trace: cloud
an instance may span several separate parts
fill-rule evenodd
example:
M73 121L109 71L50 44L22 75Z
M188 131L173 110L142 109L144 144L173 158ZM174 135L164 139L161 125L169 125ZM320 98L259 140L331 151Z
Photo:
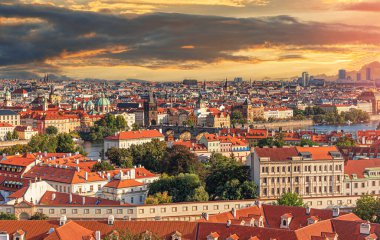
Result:
M104 65L104 66L121 65L140 66L152 68L163 68L168 67L189 68L200 67L205 64L225 61L258 63L266 60L254 56L254 49L263 47L263 45L281 47L297 46L304 49L321 48L325 46L341 44L379 44L380 34L380 29L375 27L352 26L341 24L332 24L312 22L302 22L290 16L280 16L260 18L235 18L212 16L162 13L140 15L132 18L102 13L78 11L43 5L0 5L0 17L10 19L20 19L9 24L0 24L0 66L8 66L46 63L53 67L59 68L61 64L67 66ZM253 55L235 54L246 49L253 51ZM283 60L295 58L282 53L278 58ZM30 22L21 19L38 19Z
M340 9L344 10L355 11L361 11L376 12L380 11L380 2L357 2L359 3L342 4L340 7Z

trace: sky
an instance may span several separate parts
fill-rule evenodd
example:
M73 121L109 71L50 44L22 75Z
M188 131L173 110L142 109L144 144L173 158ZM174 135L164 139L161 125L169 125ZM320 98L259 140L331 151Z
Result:
M0 78L8 77L24 79L40 77L47 73L62 77L78 79L88 78L113 80L140 79L155 81L180 81L186 78L215 81L237 77L254 80L269 79L283 79L295 77L306 71L313 75L336 75L338 69L357 70L364 64L374 61L380 61L380 0L0 0Z

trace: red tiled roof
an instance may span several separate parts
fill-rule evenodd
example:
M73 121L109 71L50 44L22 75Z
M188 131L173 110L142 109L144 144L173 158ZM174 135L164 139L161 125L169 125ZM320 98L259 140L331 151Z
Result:
M105 139L110 140L128 140L132 139L151 138L160 138L165 136L157 130L140 130L138 131L131 131L121 132L115 136L110 136L105 138Z
M365 169L370 168L380 168L380 159L370 159L366 160L362 159L364 160L349 160L345 162L344 171L346 175L347 173L351 179L352 175L352 174L356 174L358 178L364 178L364 175Z
M122 188L127 188L132 187L143 186L144 184L135 180L131 179L126 179L124 180L113 180L106 184L104 187L115 188L119 189Z
M287 148L255 148L255 151L258 155L258 157L269 157L271 161L283 161L292 160L290 159L294 156L298 156L298 153L295 147L291 147Z

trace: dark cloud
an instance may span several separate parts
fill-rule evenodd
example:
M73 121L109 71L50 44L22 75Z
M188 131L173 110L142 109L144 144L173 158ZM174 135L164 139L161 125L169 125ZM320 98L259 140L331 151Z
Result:
M128 51L105 51L95 56L86 57L89 62L101 59L107 65L114 63L153 67L159 67L171 65L189 67L223 60L260 62L255 57L241 56L234 54L238 51L268 45L285 46L289 45L302 46L316 46L340 44L380 44L380 29L374 27L352 26L340 24L330 24L311 22L301 22L289 16L281 16L262 18L233 18L212 16L177 14L162 13L142 15L132 18L101 13L75 11L62 8L38 5L0 5L0 16L4 17L27 18L38 18L43 21L27 23L23 22L17 25L0 25L0 66L6 66L22 64L40 63L48 59L60 58L63 53L72 53L102 49L109 49L116 46L124 46Z

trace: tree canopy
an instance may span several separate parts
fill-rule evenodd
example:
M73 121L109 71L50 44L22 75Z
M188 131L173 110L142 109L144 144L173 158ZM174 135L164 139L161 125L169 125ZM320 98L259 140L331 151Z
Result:
M287 192L287 193L282 194L280 198L277 199L277 203L278 205L289 206L297 206L301 207L305 206L305 205L302 198L296 193L291 192Z
M356 201L356 206L353 211L353 213L360 217L361 219L377 223L380 223L380 199L369 195L365 195Z

